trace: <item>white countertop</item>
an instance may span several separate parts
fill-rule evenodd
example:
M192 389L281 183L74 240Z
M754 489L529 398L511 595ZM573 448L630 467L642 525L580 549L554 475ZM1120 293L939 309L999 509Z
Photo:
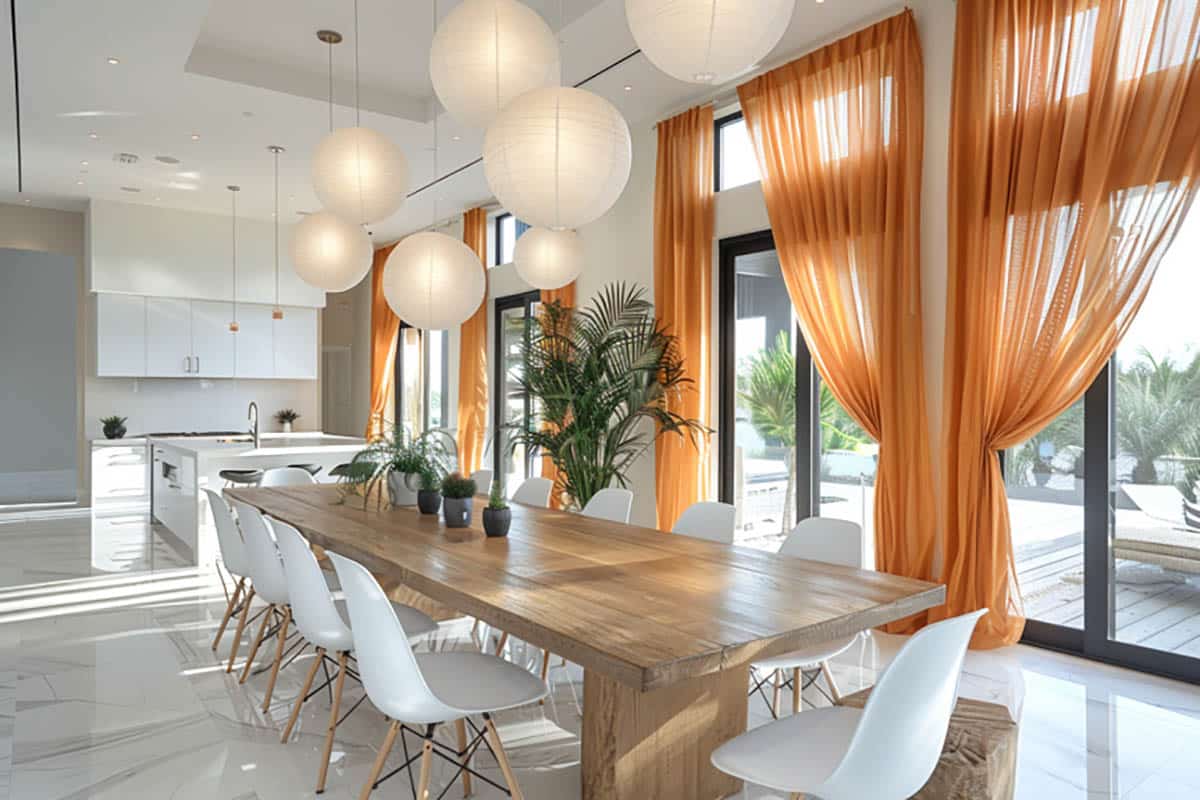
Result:
M250 458L258 456L340 453L353 454L363 449L367 442L362 438L332 435L319 432L297 432L288 434L278 433L260 434L260 447L254 448L249 435L232 437L190 437L166 438L148 437L150 444L169 447L202 458Z

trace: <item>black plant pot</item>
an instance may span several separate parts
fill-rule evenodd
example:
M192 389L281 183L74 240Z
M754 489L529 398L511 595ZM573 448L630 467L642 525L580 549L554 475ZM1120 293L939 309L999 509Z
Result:
M511 508L495 509L487 507L483 511L482 519L484 531L488 537L503 537L508 535L512 517Z
M445 497L443 501L443 516L446 526L450 528L459 528L468 527L472 520L473 498L455 498Z
M419 509L422 514L431 514L436 515L439 511L442 502L442 498L440 492L433 490L428 490L420 489L417 495L417 504Z
M106 438L110 440L121 439L127 434L127 428L122 424L118 426L105 426L103 432Z

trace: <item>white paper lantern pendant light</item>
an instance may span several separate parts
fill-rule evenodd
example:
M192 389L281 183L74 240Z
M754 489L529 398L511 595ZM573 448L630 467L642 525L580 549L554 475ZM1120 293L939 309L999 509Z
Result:
M359 97L358 10L356 0L354 6L355 42L355 127L334 129L333 124L332 46L343 41L340 33L328 30L317 31L317 38L329 47L330 133L318 144L312 164L313 189L324 208L351 222L366 224L384 219L395 213L405 201L408 184L408 164L402 150L382 133L362 126Z
M486 278L480 257L462 241L435 230L427 230L406 237L395 246L386 260L383 279L383 289L386 302L400 319L415 327L426 330L448 329L459 326L477 311L486 295ZM434 175L438 176L438 120L435 106L433 117L433 159ZM434 186L433 224L437 224L438 197ZM433 16L435 26L437 18L437 3L433 0Z
M748 71L769 54L785 33L794 9L795 0L625 0L627 21L638 47L657 68L680 81L705 84L720 84Z
M554 34L537 12L515 0L464 0L436 28L430 55L430 75L436 95L447 111L460 123L481 129L486 127L510 101L530 90L557 85L560 77L560 53Z
M369 235L362 227L327 211L319 211L306 216L293 230L290 252L294 267L300 278L310 285L331 292L342 292L354 287L365 277L372 263L372 245Z
M554 230L542 228L530 228L523 233L514 245L514 261L516 270L523 281L535 288L545 290L557 289L574 281L582 272L584 264L582 241L578 233L572 230Z

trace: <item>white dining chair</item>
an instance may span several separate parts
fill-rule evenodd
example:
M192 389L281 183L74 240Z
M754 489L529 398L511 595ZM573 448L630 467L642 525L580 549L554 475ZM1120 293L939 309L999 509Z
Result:
M212 651L217 650L229 622L235 614L239 617L226 673L230 672L238 650L255 592L250 576L250 566L244 543L236 521L229 506L218 492L206 488L208 503L216 530L218 546L224 567L237 581L211 646Z
M736 508L731 504L712 501L701 501L693 504L684 510L672 528L673 533L685 535L694 538L726 544L733 544L736 515Z
M258 651L264 641L274 635L277 639L277 647L262 705L264 713L268 709L282 661L292 614L286 579L275 541L266 519L257 508L234 499L233 503L243 535L250 567L252 581L258 596L269 604L252 645L239 680L243 685L249 677ZM273 622L275 627L269 630L269 625Z
M416 798L427 798L434 754L462 770L464 793L469 794L471 777L491 781L471 768L473 754L485 740L495 757L513 799L520 800L522 795L491 714L535 703L547 694L545 684L526 671L496 657L467 650L416 654L400 619L375 578L359 563L329 551L344 591L352 628L355 632L355 649L361 681L371 702L392 721L360 797L365 800L379 783L381 772L398 733L403 737L408 729L403 723L419 725L422 746ZM454 721L458 738L456 750L434 745L434 734L438 725ZM480 715L484 723L479 727L470 717ZM467 725L473 733L467 737Z
M585 505L580 513L585 516L625 524L629 524L634 494L629 490L621 488L606 488L598 491L593 496Z
M527 479L516 489L511 498L512 502L541 507L548 507L551 493L553 489L553 480L541 477L532 477Z
M476 483L477 493L485 495L490 494L493 477L493 471L488 469L479 469L470 474L470 479Z
M326 686L310 692L318 669L328 664L337 668L333 676L327 675L326 685L333 683L330 712L323 752L320 762L316 790L317 794L324 792L336 728L345 717L338 719L345 679L349 671L348 660L354 647L353 633L345 620L344 602L335 600L328 590L320 565L308 542L296 528L279 520L270 520L283 563L295 625L305 640L317 649L280 741L287 743L304 703ZM424 637L438 629L437 623L416 608L392 602L393 607L406 634L412 639Z
M793 713L802 710L802 690L809 685L821 690L817 679L818 675L825 680L829 702L838 703L841 695L828 662L852 647L864 633L837 638L756 662L752 666L754 684L750 694L758 693L767 701L765 686L769 681L772 685L772 695L768 705L774 718L779 718L781 695L784 688L791 688ZM862 528L855 522L825 517L809 517L799 522L781 545L779 554L857 568L863 567Z
M942 751L956 697L967 646L978 619L987 611L981 610L929 625L911 637L880 677L863 709L835 705L761 725L716 748L710 760L715 768L738 779L776 791L825 800L902 800L915 794L930 778Z
M263 487L278 487L311 485L317 483L314 475L304 468L288 466L266 469L258 486Z

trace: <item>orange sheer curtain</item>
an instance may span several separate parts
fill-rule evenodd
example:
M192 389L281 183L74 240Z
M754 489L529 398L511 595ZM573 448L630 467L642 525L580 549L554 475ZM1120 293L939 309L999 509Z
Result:
M372 298L371 303L370 379L370 411L365 436L369 441L383 434L394 389L393 375L395 360L395 351L400 322L387 303L383 291L383 277L386 260L394 248L394 244L374 250L371 277Z
M996 453L1028 439L1081 397L1109 358L1138 310L1157 265L1192 203L1200 158L1200 77L1197 66L1200 13L1196 3L1144 0L958 0L950 147L949 262L945 387L945 532L943 580L948 586L948 602L932 618L988 607L972 643L986 648L1018 641L1024 622L1015 574L1006 494Z
M818 371L842 406L880 444L875 494L876 567L884 572L929 579L936 537L936 505L931 488L931 452L924 393L919 235L923 128L923 68L915 21L907 10L738 87L740 101L756 149L769 216L790 298Z
M654 299L656 315L677 338L686 373L694 383L668 401L671 411L709 425L711 381L710 348L712 292L711 283L714 216L713 140L715 135L712 105L707 105L686 111L658 124L654 217ZM688 506L707 497L710 481L710 461L707 437L663 436L655 442L657 528L668 531Z
M574 307L576 299L576 285L574 281L557 289L540 291L540 300L543 305L557 301L566 307ZM541 476L555 482L555 490L551 493L550 508L560 508L564 507L559 480L559 471L552 459L547 456L542 456Z
M457 415L457 443L460 469L465 475L482 467L486 446L488 399L487 370L487 294L485 298L472 317L462 324L460 333L459 387ZM482 208L473 208L463 215L463 241L480 257L480 265L486 276L487 242L487 212Z

